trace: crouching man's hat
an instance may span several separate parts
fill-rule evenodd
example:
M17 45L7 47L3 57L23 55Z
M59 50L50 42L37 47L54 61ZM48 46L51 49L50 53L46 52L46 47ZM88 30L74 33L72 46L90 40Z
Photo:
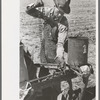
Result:
M70 5L69 7L70 3L71 0L54 0L56 7L61 11L67 14L71 13L70 12Z

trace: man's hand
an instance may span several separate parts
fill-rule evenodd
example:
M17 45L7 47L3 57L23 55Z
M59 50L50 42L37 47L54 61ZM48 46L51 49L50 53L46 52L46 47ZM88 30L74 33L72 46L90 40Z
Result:
M64 58L62 57L56 57L55 60L56 63L59 64L59 67L63 68L65 63L64 60Z

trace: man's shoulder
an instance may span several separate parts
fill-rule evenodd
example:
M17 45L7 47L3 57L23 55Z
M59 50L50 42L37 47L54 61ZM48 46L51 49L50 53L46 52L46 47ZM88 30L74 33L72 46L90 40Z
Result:
M61 100L62 96L62 93L61 93L57 96L57 100Z
M62 24L66 26L67 28L68 26L68 21L66 17L64 16L63 16L60 22Z

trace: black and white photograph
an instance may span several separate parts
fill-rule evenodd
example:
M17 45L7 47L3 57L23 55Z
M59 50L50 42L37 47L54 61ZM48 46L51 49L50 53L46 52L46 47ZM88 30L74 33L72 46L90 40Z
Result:
M20 0L20 7L19 5L20 10L19 13L20 17L19 22L20 22L19 31L19 72L19 100L97 100L96 97L96 67L97 69L96 58L97 54L96 53L97 38L96 31L96 0Z

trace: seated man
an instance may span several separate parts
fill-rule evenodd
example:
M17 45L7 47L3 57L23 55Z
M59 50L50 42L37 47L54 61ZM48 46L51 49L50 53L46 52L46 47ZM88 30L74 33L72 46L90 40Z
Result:
M86 100L84 99L86 94L85 94L89 80L90 75L93 74L93 69L91 65L89 64L85 64L87 65L82 65L76 68L78 70L79 68L79 71L75 72L77 76L77 77L72 79L72 83L75 83L79 84L80 88L81 88L81 92L79 97L80 99L78 100ZM73 84L75 85L77 84Z
M57 100L79 100L79 94L81 91L81 89L80 88L76 90L73 91L70 86L68 82L67 81L62 81L61 84L60 88L61 86L61 90L62 92L57 96Z
M88 83L89 79L88 81L90 75L93 74L93 69L91 65L89 64L85 65L80 66L80 68L82 72L82 77L84 85L84 89L83 87L82 89L80 97L80 100L84 100L86 90Z

